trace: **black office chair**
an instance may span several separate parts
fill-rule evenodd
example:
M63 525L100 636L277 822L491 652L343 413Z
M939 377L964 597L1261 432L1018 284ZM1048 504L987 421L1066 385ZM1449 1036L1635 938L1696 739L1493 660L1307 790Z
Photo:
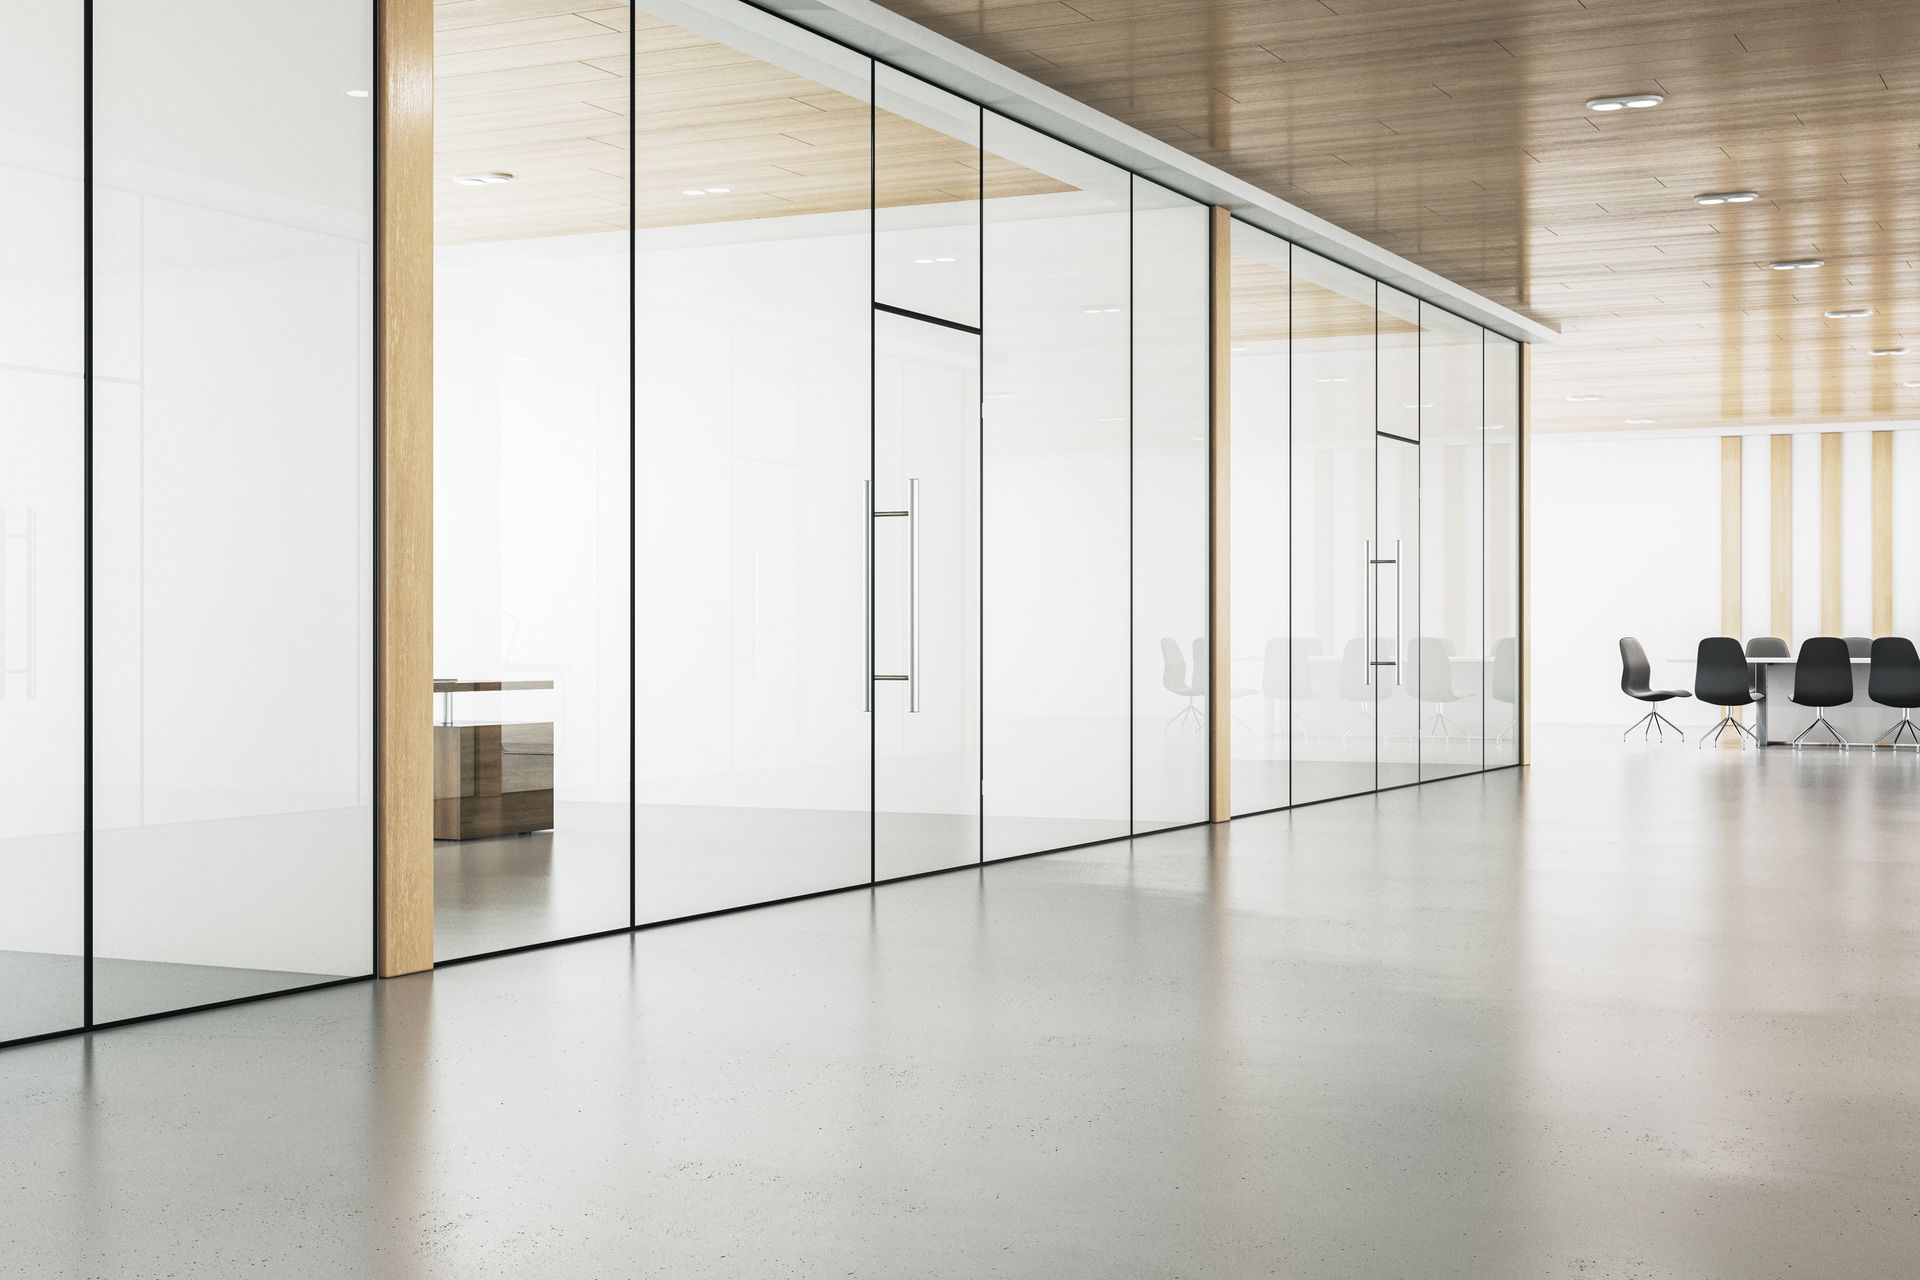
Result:
M1875 739L1875 746L1884 740L1896 747L1900 745L1903 734L1909 736L1914 746L1920 749L1920 729L1916 729L1911 717L1912 710L1920 705L1920 656L1911 640L1903 637L1882 637L1872 641L1868 691L1871 701L1902 710L1901 720L1892 728Z
M1778 637L1765 636L1748 639L1745 652L1749 658L1776 657L1780 658L1791 657L1791 648L1786 640Z
M1851 659L1857 659L1870 658L1873 639L1866 637L1851 636L1843 638Z
M1697 651L1694 695L1705 704L1729 708L1747 706L1762 700L1765 696L1752 686L1752 670L1738 640L1731 637L1711 637L1700 640ZM1719 740L1727 727L1734 728L1743 751L1751 738L1758 747L1758 740L1748 728L1730 714L1730 709L1699 743L1700 747Z
M1657 689L1651 688L1651 666L1643 646L1635 637L1622 637L1619 642L1622 661L1622 675L1621 686L1624 693L1638 701L1657 704L1667 700L1689 698L1687 690ZM1636 728L1647 725L1643 738L1657 729L1663 741L1666 728L1672 728L1684 742L1684 733L1672 722L1659 713L1656 706L1621 735L1623 740Z
M1806 737L1816 729L1824 727L1843 750L1849 745L1823 713L1826 708L1848 704L1853 701L1854 682L1850 652L1846 640L1835 637L1812 637L1803 642L1795 663L1794 688L1789 699L1796 704L1816 708L1816 719L1792 740L1791 746L1798 749Z

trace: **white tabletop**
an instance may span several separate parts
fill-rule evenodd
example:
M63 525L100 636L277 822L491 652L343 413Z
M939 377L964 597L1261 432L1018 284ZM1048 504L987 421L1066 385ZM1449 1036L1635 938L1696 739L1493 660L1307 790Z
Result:
M1745 660L1751 665L1770 665L1793 664L1798 659L1791 656L1750 656ZM1693 664L1698 660L1694 657L1672 657L1666 660L1671 663L1682 663ZM1866 657L1850 657L1849 661L1856 665L1869 665L1872 659Z

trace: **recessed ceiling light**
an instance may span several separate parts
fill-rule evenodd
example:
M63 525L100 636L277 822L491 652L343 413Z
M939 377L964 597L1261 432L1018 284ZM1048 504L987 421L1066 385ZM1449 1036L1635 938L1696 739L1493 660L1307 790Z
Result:
M1650 425L1656 423L1657 419L1647 418L1629 418L1625 420L1628 425Z
M1422 403L1418 404L1409 404L1403 405L1403 408L1408 409L1429 410L1435 407L1433 403Z
M1824 267L1824 259L1795 259L1793 260L1775 260L1767 264L1767 269L1777 271L1808 270Z
M1602 397L1596 394L1570 394L1565 398L1570 402L1592 402L1599 401Z
M1611 97L1601 97L1590 99L1585 103L1589 110L1597 112L1612 112L1624 109L1648 109L1662 104L1665 100L1664 95L1655 93L1643 93Z
M932 260L937 263L950 263L956 261L956 258L952 256L939 256Z
M352 88L344 91L349 98L364 99L370 97L370 90L361 88Z
M1235 354L1246 353L1249 349L1245 346L1232 346L1229 351Z
M1901 385L1906 388L1920 388L1920 381L1906 381Z
M459 175L455 180L457 184L473 186L505 184L515 179L512 173L500 171Z
M930 265L936 260L932 258L916 258L912 260L915 265Z
M710 187L705 189L705 194L725 194L730 193L731 188L722 186L723 187Z
M1728 204L1742 204L1758 201L1758 193L1750 191L1734 191L1736 192L1704 193L1694 197L1694 203L1704 206L1714 206Z
M1347 377L1341 376L1339 377L1327 377L1317 378L1316 382L1322 384L1329 384L1344 383L1348 381Z
M684 189L680 192L683 196L696 197L706 194L705 189Z
M1869 308L1830 309L1824 312L1825 319L1854 319L1870 317L1875 313Z
M1905 347L1870 348L1869 355L1877 357L1905 356L1909 350Z

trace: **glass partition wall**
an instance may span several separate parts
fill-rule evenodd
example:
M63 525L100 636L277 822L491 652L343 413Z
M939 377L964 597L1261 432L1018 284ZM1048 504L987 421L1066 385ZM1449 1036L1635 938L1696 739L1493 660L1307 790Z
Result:
M373 6L362 0L262 7L206 0L160 6L100 0L18 9L0 56L0 468L0 1043L369 976L373 965L372 569Z
M1250 226L1235 223L1232 266L1231 600L1234 656L1233 809L1246 814L1518 764L1519 344ZM1239 708L1257 693L1263 713L1258 725Z
M1212 713L1230 715L1235 812L1258 812L1518 761L1519 347L1250 226L1232 230L1232 696L1210 706L1211 218L1203 205L746 5L656 3L505 22L486 14L437 14L436 688L437 958L452 960L1206 821ZM164 7L95 0L92 65L72 11L40 11L0 53L0 94L24 129L0 136L0 206L14 235L0 255L0 753L0 1042L366 975L372 944L372 7L333 0L238 24L232 0Z

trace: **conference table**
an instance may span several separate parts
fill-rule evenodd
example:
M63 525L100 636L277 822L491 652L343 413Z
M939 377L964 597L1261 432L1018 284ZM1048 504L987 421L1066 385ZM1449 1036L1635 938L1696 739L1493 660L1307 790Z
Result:
M1791 702L1795 657L1747 657L1748 662L1755 672L1755 687L1766 696L1754 705L1753 729L1761 745L1787 745L1811 724L1821 710ZM1850 745L1870 745L1898 722L1900 711L1873 703L1867 695L1870 658L1853 656L1854 698L1851 703L1824 709L1827 719ZM1809 736L1808 744L1831 745L1833 740L1822 731ZM1697 660L1691 656L1668 660L1692 668Z

